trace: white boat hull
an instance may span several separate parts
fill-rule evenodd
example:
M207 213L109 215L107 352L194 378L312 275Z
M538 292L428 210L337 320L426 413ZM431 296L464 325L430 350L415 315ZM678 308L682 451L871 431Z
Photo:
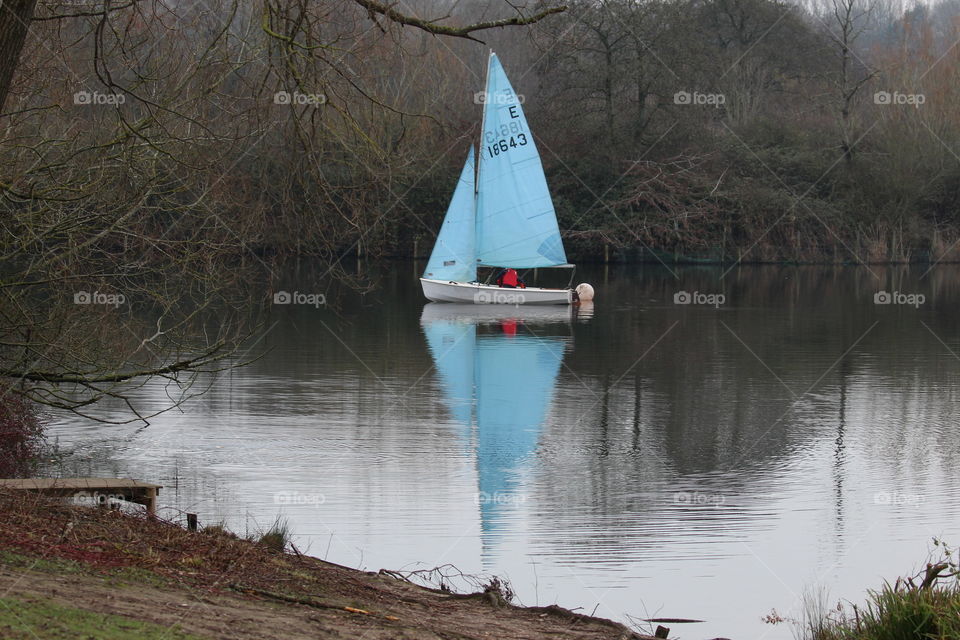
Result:
M425 297L434 302L445 302L467 304L541 305L570 305L573 300L573 291L568 289L554 289L531 287L514 289L476 283L466 283L420 278Z

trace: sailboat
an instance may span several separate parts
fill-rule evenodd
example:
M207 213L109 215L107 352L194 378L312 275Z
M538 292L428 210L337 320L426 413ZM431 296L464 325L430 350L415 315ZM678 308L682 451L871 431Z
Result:
M496 55L491 50L488 63L481 137L477 162L472 144L425 271L420 280L425 297L432 301L483 304L570 304L580 299L577 290L532 287L506 288L477 282L477 267L495 267L521 269L569 266L559 231L556 215L538 151L524 115L521 102L511 85Z

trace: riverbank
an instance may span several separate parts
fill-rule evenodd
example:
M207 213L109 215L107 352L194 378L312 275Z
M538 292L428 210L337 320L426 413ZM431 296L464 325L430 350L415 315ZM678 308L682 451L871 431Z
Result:
M617 623L555 607L519 607L509 603L509 590L495 580L476 594L460 594L414 585L393 572L362 572L297 553L277 550L278 545L241 539L217 527L194 533L166 521L95 508L72 507L52 499L0 490L0 636L7 638L163 638L269 639L362 637L368 640L395 638L501 638L616 639L647 638Z

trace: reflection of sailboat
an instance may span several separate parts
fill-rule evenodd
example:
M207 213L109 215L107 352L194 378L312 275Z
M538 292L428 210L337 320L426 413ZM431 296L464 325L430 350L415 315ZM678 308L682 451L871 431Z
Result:
M588 303L577 307L534 306L524 307L516 307L478 306L470 304L443 304L429 303L424 306L421 317L421 323L425 328L428 324L448 322L463 322L484 325L494 324L512 320L531 326L541 326L552 323L566 323L577 317L592 317L592 305Z
M428 304L420 319L438 372L446 401L455 420L464 427L463 439L469 443L476 459L483 546L486 555L506 514L523 504L522 479L526 459L534 452L550 402L568 338L534 335L526 326L569 320L569 310L537 311L498 308L499 313L466 313L473 306Z
M573 290L530 287L523 289L506 289L477 282L477 266L517 268L568 267L555 212L538 152L522 109L521 100L514 91L496 55L491 52L488 64L478 168L475 181L474 150L472 145L421 282L424 294L431 301L479 304L569 304L578 298Z

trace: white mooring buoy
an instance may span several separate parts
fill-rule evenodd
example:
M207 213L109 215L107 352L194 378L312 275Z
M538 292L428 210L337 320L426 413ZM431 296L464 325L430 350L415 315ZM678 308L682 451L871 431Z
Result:
M594 298L594 288L590 284L586 283L580 283L575 289L580 301L583 302L592 301Z

